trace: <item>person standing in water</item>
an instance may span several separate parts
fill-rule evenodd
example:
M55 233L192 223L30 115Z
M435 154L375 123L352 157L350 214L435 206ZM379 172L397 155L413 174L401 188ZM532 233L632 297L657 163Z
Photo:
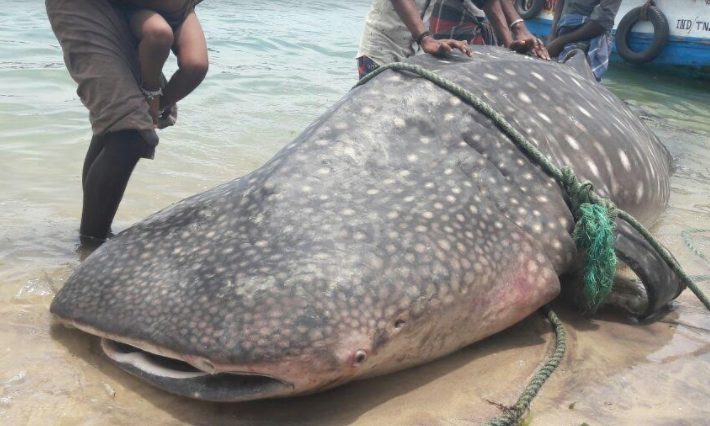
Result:
M161 128L174 124L176 117L175 103L191 91L202 78L206 69L206 51L204 39L191 2L180 2L181 8L164 8L159 6L178 2L151 0L126 2L117 0L45 0L48 19L64 53L64 61L71 76L78 84L77 93L89 112L93 135L85 157L82 173L83 202L80 231L83 243L100 243L109 236L112 223L131 175L140 158L152 159L159 140L154 119L157 111L163 110L156 127ZM148 51L157 47L148 32L164 22L182 23L170 28L173 40L168 48L173 47L181 58L181 68L164 88L161 97L155 80L160 73L164 59L152 57ZM149 10L164 10L166 18ZM134 32L138 34L138 44Z

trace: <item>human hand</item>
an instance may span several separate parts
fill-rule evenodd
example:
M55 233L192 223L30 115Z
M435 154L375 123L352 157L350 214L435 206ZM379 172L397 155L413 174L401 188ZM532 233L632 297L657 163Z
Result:
M147 100L149 107L149 112L152 118L154 127L157 127L160 114L160 98L158 95Z
M514 41L509 45L510 49L520 53L529 53L538 58L545 60L550 60L551 55L550 54L541 40L533 35L525 28L524 28L516 32Z
M559 37L554 39L549 42L548 43L546 47L551 57L557 57L562 51L566 43Z
M470 57L472 53L467 43L459 40L447 39L438 40L431 36L426 36L421 40L420 45L424 52L437 56L441 56L451 52L453 49L457 49Z

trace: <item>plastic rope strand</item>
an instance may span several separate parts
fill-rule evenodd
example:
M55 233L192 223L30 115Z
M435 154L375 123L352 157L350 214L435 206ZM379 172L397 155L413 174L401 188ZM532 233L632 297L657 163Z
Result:
M585 252L584 280L584 293L588 309L594 313L611 292L616 269L617 260L614 249L614 224L615 214L604 207L596 204L584 203L579 208L579 217L572 236L579 248Z

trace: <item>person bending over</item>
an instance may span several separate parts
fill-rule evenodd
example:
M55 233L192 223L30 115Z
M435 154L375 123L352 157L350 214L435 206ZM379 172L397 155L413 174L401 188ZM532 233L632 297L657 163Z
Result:
M202 28L194 10L197 0L129 0L124 7L126 9L131 31L139 41L138 51L141 70L141 89L149 105L149 110L155 126L163 113L189 94L203 81L208 69L208 59L207 46ZM163 90L161 87L162 69L172 48L177 58L178 68Z
M595 77L599 81L608 68L611 45L611 31L613 27L615 18L622 0L557 0L552 28L548 39L547 48L551 56L557 57L559 62L564 62L578 50L583 51Z
M466 41L451 39L436 39L425 26L424 19L432 0L374 0L365 23L365 27L360 43L357 59L360 78L382 65L392 62L400 61L415 54L414 42L426 53L436 55L442 55L457 49L470 56L471 52ZM483 10L499 42L504 46L520 52L529 52L540 58L550 59L541 41L530 34L524 22L516 12L511 0L471 0L474 5ZM445 0L449 1L463 1L461 0Z
M154 121L156 110L165 109L157 128L173 125L176 118L176 108L168 108L192 90L203 77L207 67L205 41L193 10L194 3L180 2L180 8L166 8L161 15L152 10L164 10L160 6L171 2L156 0L133 1L129 4L124 0L45 0L47 15L63 52L64 61L71 76L78 84L77 94L88 110L93 134L84 160L82 174L83 204L80 229L81 242L92 248L109 236L112 223L134 168L141 158L153 158L159 139ZM162 97L152 96L151 112L143 92L160 92L160 71L170 46L176 50L181 67L168 84ZM160 57L153 51L161 42L163 47L155 50L162 52ZM173 22L173 27L165 28L165 22ZM133 32L137 32L140 43L139 47ZM156 108L157 100L163 103Z

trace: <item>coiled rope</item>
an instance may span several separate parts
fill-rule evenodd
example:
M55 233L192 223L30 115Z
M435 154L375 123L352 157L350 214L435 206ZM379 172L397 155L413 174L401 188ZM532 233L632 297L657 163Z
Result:
M451 93L487 117L524 153L547 174L556 180L567 195L576 222L573 236L578 246L585 255L584 290L589 310L594 311L602 303L611 290L616 266L616 257L613 246L614 224L616 218L623 220L641 234L644 238L710 311L710 300L683 270L672 255L631 215L615 206L612 201L595 193L592 183L579 180L569 167L559 168L509 123L504 116L471 92L432 71L414 64L395 62L378 68L361 79L356 87L364 84L387 70L405 71L418 75ZM502 415L487 423L492 426L514 425L519 422L541 387L558 366L566 348L566 333L557 315L547 307L542 308L553 326L556 336L555 350L541 369L535 374L514 406L505 411Z

